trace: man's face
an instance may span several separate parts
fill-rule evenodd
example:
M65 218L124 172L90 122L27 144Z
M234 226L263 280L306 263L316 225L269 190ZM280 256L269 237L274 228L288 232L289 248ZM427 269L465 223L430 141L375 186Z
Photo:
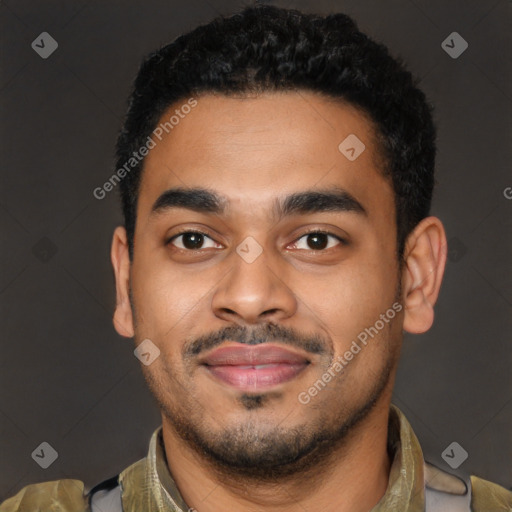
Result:
M319 440L331 446L372 409L374 403L390 394L401 339L403 315L381 321L398 297L399 272L397 259L394 197L391 184L382 176L373 128L357 109L305 92L289 92L242 99L208 95L197 98L198 104L147 155L138 200L134 256L130 279L136 342L149 338L162 352L143 372L162 409L164 426L219 463L255 474L271 467L295 467L318 456ZM350 147L338 146L352 133L367 147L354 161ZM361 349L348 361L345 355L355 340ZM357 339L370 326L373 330L365 345ZM197 188L216 195L219 201L195 193ZM330 369L331 380L325 385L317 383ZM179 105L174 105L162 119L166 121ZM339 371L340 357L346 362ZM317 393L307 391L316 384Z

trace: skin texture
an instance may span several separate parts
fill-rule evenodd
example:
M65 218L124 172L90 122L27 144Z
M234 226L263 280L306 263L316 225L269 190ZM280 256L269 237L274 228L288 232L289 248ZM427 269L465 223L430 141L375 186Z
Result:
M407 240L403 267L397 262L394 196L391 183L383 175L374 129L369 119L354 107L309 92L299 91L238 98L209 94L197 98L198 105L147 155L138 199L133 262L129 260L125 229L119 226L113 236L112 261L116 277L117 299L114 323L119 335L135 337L136 345L148 337L162 352L151 365L142 367L146 380L160 407L169 468L187 504L202 512L221 510L288 512L293 510L366 511L374 507L386 491L390 462L386 447L388 412L404 330L417 334L429 330L446 263L446 236L440 220L432 216L422 221ZM308 358L309 365L294 378L263 391L241 391L215 378L199 363L209 349L246 341L284 346ZM344 189L364 207L366 214L350 211L325 211L276 216L275 201L303 191ZM177 187L185 189L201 187L224 197L224 210L217 214L174 208L152 213L153 206L164 191ZM298 402L298 394L308 390L343 355L363 330L373 325L396 302L403 307L307 405ZM355 134L367 147L355 161L349 161L337 147L350 134ZM250 235L264 251L252 264L243 260L235 249ZM169 239L189 228L207 234L202 249L185 249L183 237ZM325 249L312 250L308 231L329 231ZM316 341L316 351L310 351L312 339Z

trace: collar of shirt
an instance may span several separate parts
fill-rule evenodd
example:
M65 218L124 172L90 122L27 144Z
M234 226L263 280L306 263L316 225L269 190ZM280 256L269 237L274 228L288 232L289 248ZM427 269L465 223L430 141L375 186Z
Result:
M371 512L383 512L401 510L412 512L423 512L425 506L423 456L420 445L409 423L401 411L392 404L390 410L388 436L388 450L392 458L388 486L385 494ZM184 501L168 469L160 426L152 435L149 448L148 456L129 467L120 474L119 479L122 489L123 511L128 512L137 512L141 510L158 510L162 512L188 512L192 510Z

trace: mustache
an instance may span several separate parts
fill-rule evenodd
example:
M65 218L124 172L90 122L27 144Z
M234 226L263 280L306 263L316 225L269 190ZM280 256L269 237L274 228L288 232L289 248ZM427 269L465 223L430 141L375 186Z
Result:
M324 337L317 334L304 333L292 328L285 327L275 324L265 324L250 328L238 325L225 327L215 332L203 335L185 343L183 350L183 358L189 358L196 357L202 352L216 347L220 345L225 341L233 341L250 345L256 345L271 342L280 342L316 355L318 354L323 355L331 352L332 340L328 337Z

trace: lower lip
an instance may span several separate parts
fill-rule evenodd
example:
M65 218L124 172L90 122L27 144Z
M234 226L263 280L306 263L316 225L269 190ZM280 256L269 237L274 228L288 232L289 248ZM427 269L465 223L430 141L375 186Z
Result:
M232 365L205 366L206 369L218 379L238 389L248 391L252 391L269 388L291 380L307 367L307 363L299 364L291 364L277 363L263 366L259 368L248 367Z

